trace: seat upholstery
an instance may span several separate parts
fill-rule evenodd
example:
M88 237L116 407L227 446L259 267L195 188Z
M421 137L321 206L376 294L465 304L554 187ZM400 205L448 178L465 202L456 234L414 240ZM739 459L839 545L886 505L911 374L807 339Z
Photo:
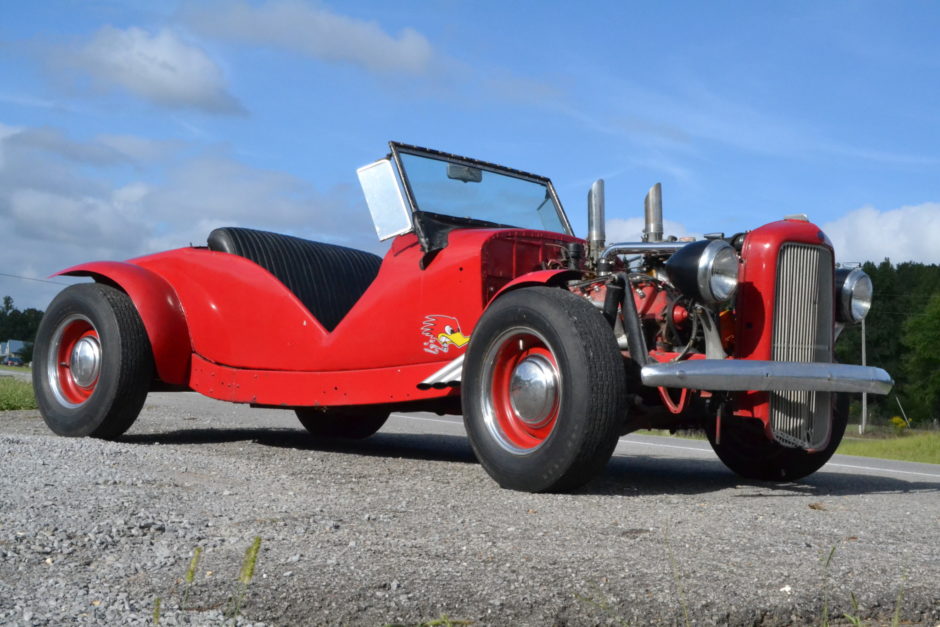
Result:
M379 256L363 251L269 232L237 227L222 227L212 231L208 238L209 250L230 253L246 258L263 267L281 281L306 307L328 331L332 331L352 308L376 277L382 261Z

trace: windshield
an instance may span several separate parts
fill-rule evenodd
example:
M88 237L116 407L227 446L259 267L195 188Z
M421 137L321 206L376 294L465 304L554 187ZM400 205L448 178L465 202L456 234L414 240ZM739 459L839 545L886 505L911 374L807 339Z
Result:
M531 177L479 163L400 151L399 156L405 176L410 187L417 210L446 216L484 221L497 225L568 233L562 213L547 179Z

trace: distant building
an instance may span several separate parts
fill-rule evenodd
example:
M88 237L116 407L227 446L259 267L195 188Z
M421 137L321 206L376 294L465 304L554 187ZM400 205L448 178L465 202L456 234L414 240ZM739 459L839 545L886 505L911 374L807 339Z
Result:
M0 358L6 358L15 355L26 346L26 342L18 340L12 339L5 342L0 342Z

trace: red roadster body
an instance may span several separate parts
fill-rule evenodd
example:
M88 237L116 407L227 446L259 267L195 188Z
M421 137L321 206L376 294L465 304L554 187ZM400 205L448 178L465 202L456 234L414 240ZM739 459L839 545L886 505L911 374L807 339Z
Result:
M620 434L646 427L704 428L721 459L740 474L765 479L794 479L814 471L831 456L846 424L840 392L887 393L892 380L878 368L832 364L832 349L841 326L862 320L871 301L871 283L861 272L835 269L831 244L817 227L799 215L730 237L717 233L689 243L663 238L657 185L647 198L647 227L643 241L604 246L602 181L592 189L589 238L575 238L548 178L394 142L390 155L358 172L380 238L395 238L384 258L363 251L245 228L229 227L213 230L205 247L188 247L121 262L103 261L79 265L61 272L95 280L65 289L49 307L37 339L34 383L45 422L59 434L117 437L133 423L150 388L190 389L220 400L294 409L305 427L319 437L364 437L378 430L392 409L463 413L471 443L487 471L506 487L530 490L568 490L589 480L606 463Z

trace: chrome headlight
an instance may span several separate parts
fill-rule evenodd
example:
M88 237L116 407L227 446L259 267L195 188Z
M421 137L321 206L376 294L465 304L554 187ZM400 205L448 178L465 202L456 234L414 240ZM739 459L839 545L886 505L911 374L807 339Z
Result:
M870 278L861 268L849 269L841 268L836 271L836 283L838 303L837 318L839 322L854 323L861 322L869 312L872 302L873 286Z
M671 282L684 293L708 304L714 304L730 300L736 291L738 280L739 261L735 250L727 241L715 239L692 242L675 253L664 265Z

